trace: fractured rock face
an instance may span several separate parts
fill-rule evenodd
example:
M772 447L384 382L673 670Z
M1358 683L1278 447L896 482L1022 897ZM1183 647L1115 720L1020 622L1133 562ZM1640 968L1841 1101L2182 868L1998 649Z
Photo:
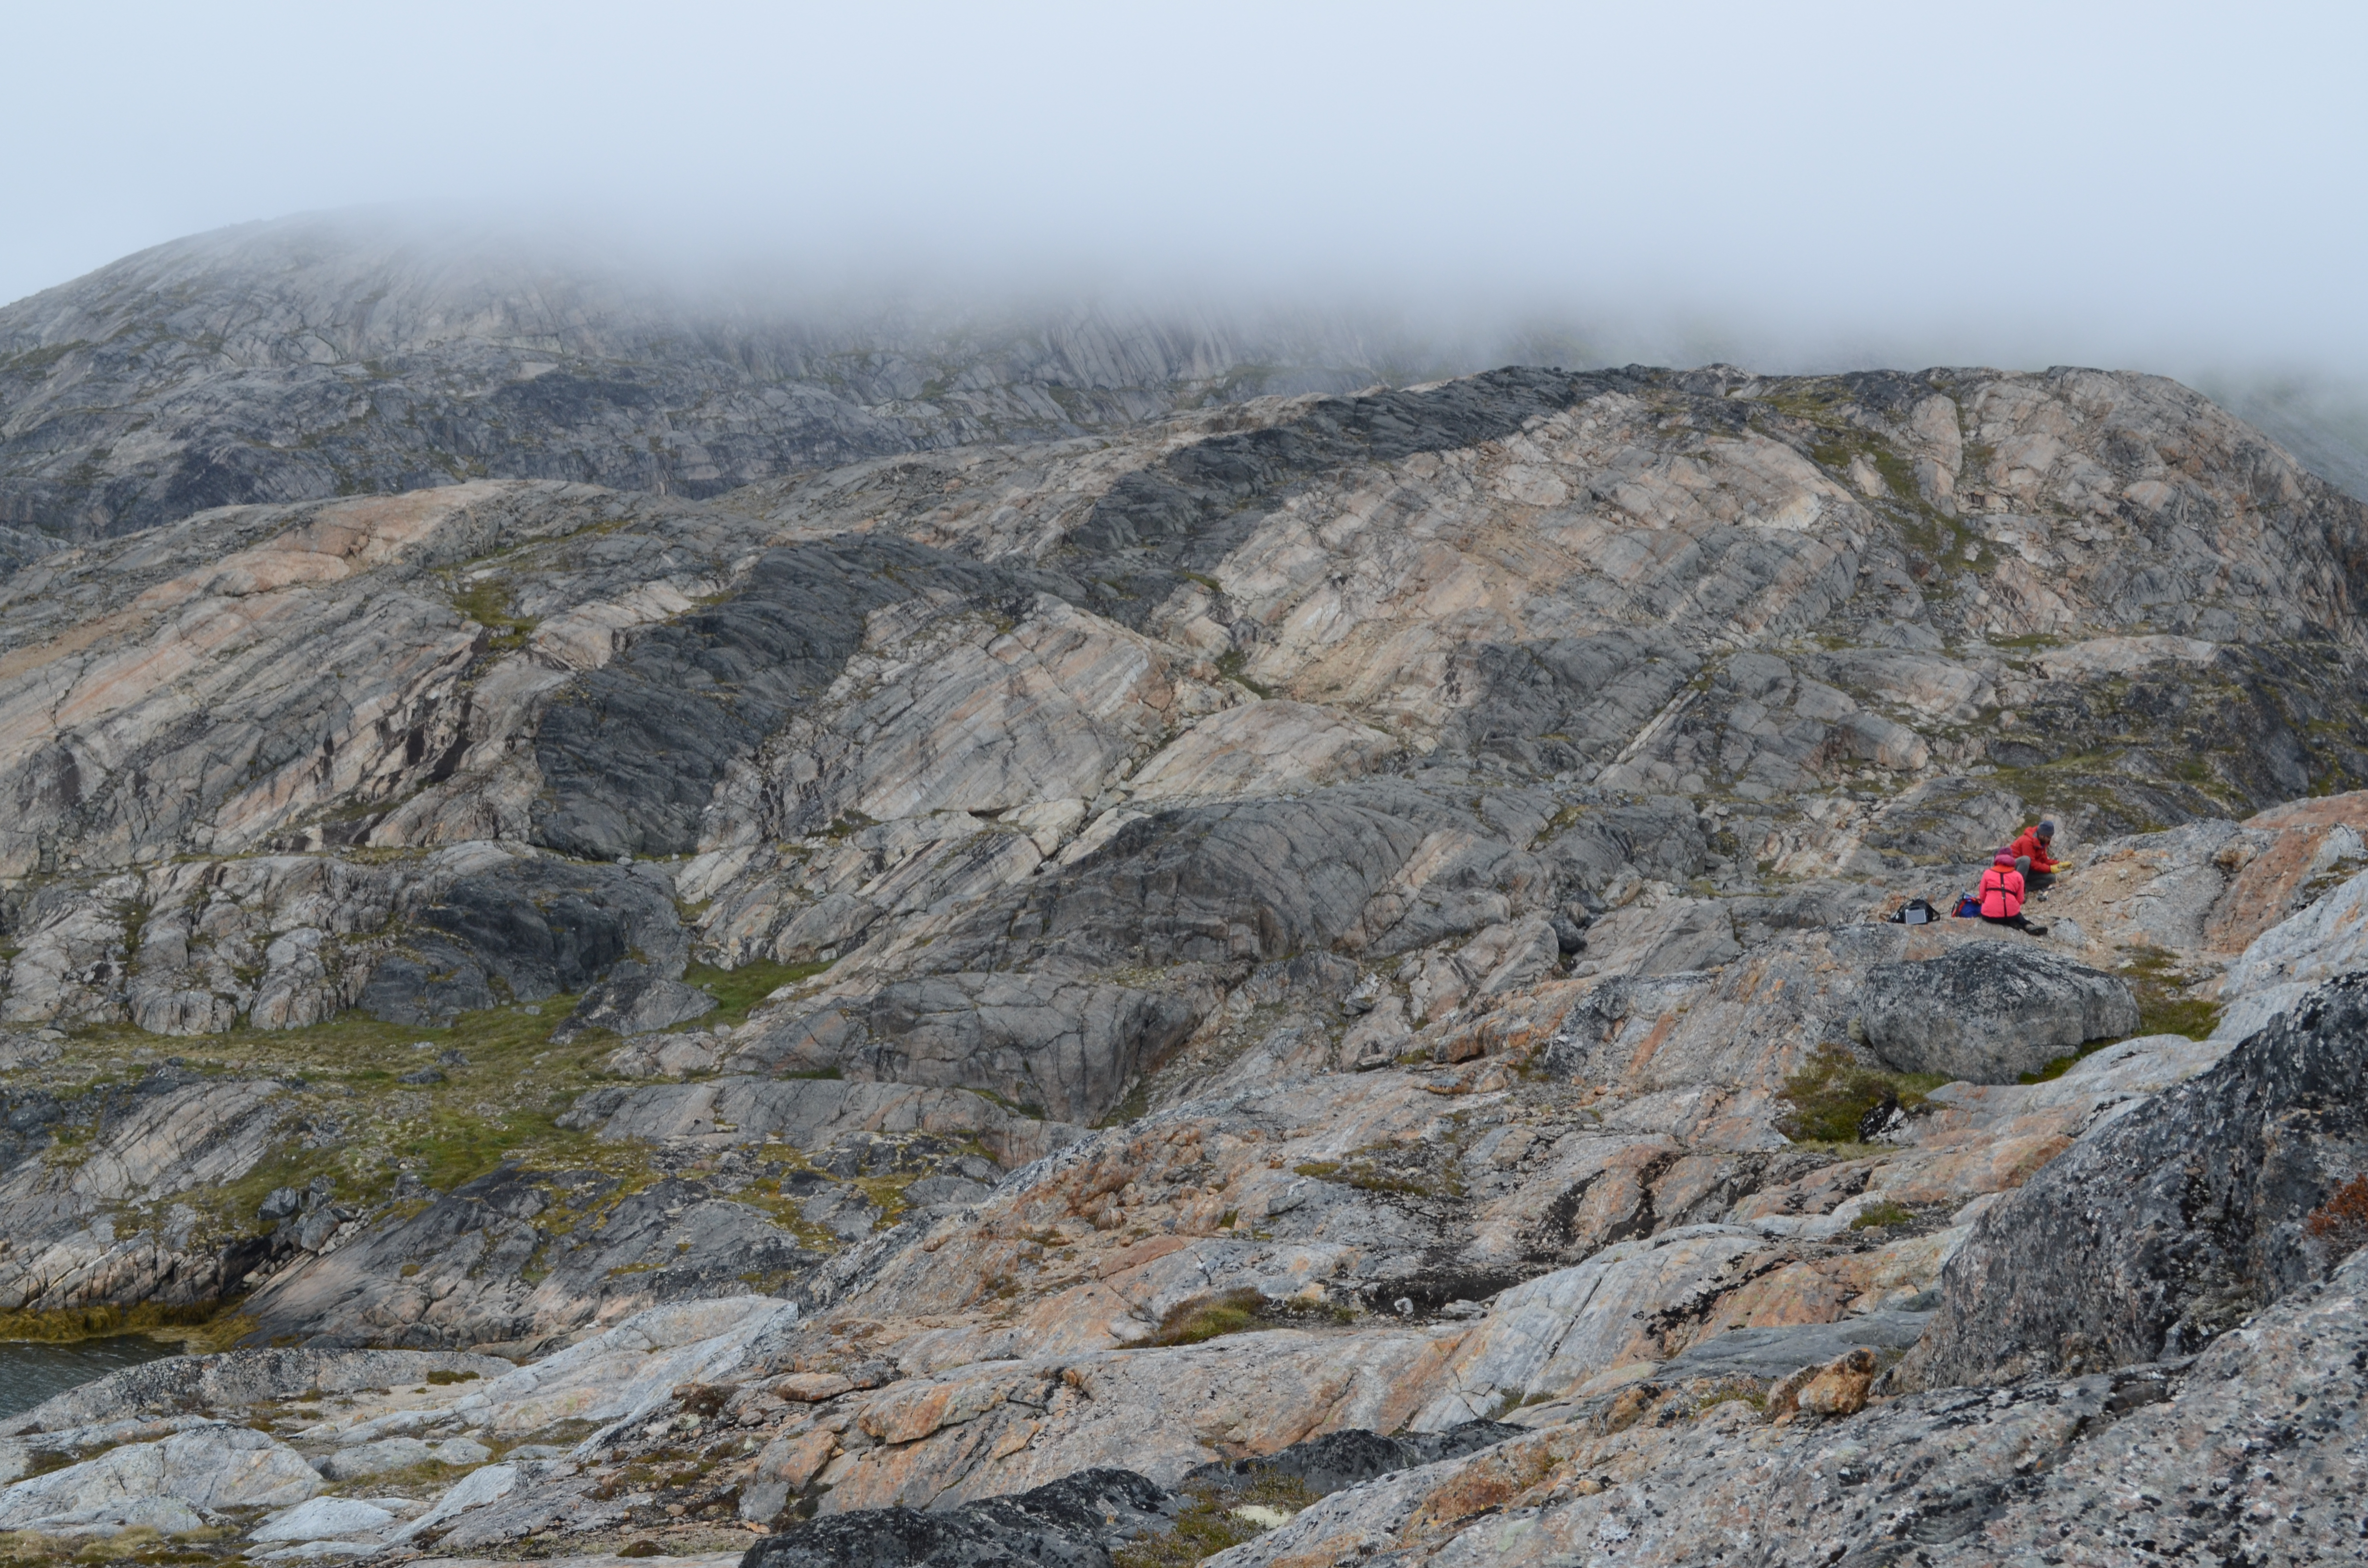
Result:
M1867 972L1861 1001L1867 1041L1886 1064L1902 1072L1932 1073L1975 1083L2010 1083L2092 1040L2133 1034L2140 1022L2136 1000L2126 982L2055 953L2015 941L1969 941L1933 960L1873 966Z
M2346 1177L2368 1166L2368 980L2354 976L2322 987L2284 1017L2228 1052L2215 1066L2097 1130L1985 1215L1944 1272L1941 1315L1910 1360L1908 1374L1929 1386L2050 1374L2075 1364L2107 1367L2195 1352L2264 1302L2322 1277L2335 1259L2305 1221Z

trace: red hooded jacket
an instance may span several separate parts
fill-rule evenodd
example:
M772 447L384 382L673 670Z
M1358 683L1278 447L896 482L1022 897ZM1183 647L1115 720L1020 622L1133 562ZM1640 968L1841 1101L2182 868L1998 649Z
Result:
M2048 853L2048 841L2040 838L2035 827L2027 830L2012 842L2006 852L2010 857L2030 856L2032 872L2052 872L2058 864Z

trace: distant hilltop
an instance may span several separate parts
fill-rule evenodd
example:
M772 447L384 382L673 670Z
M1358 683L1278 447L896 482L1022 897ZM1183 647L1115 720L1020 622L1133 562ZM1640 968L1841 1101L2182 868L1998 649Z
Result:
M157 245L0 311L0 525L79 539L108 537L223 506L392 493L484 477L555 479L701 499L752 482L886 453L1096 433L1204 403L1276 393L1349 391L1409 377L1345 327L1262 331L1210 317L1170 319L1096 307L989 315L753 304L748 297L638 279L487 240L430 239L372 220L332 215L245 225Z

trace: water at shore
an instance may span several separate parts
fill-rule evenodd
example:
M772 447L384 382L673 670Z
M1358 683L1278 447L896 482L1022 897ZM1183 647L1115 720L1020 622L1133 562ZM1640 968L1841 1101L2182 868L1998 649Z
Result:
M24 1411L62 1392L131 1365L180 1353L176 1346L142 1335L121 1335L61 1344L0 1341L0 1417Z

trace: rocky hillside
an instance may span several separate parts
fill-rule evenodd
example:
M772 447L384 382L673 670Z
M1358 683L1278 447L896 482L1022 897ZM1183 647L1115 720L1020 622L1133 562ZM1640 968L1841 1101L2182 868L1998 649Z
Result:
M1458 1561L1619 1548L1624 1562L1967 1560L2043 1538L2149 1551L2103 1491L2144 1454L2157 1502L2194 1488L2193 1541L2282 1562L2359 1508L2292 1479L2353 1461L2355 1244L2368 1238L2358 1105L2368 819L2368 510L2196 395L2142 376L1951 371L1783 380L1713 370L1496 373L1395 392L1225 403L1061 439L902 452L704 496L532 478L218 510L40 555L0 580L1 1308L20 1335L142 1324L222 1353L142 1367L14 1418L0 1436L0 1526L39 1543L147 1528L202 1553L755 1553L751 1562ZM2035 913L2046 934L1884 920L1913 897L1946 907L2007 837L2044 813L2075 868Z
M1137 311L977 312L918 305L780 306L762 284L671 285L498 236L340 214L243 226L164 244L0 310L0 527L81 540L111 536L222 506L391 493L483 477L558 479L672 495L708 497L757 480L883 453L1117 428L1179 408L1266 392L1366 387L1385 373L1354 332ZM18 548L0 532L0 562Z

